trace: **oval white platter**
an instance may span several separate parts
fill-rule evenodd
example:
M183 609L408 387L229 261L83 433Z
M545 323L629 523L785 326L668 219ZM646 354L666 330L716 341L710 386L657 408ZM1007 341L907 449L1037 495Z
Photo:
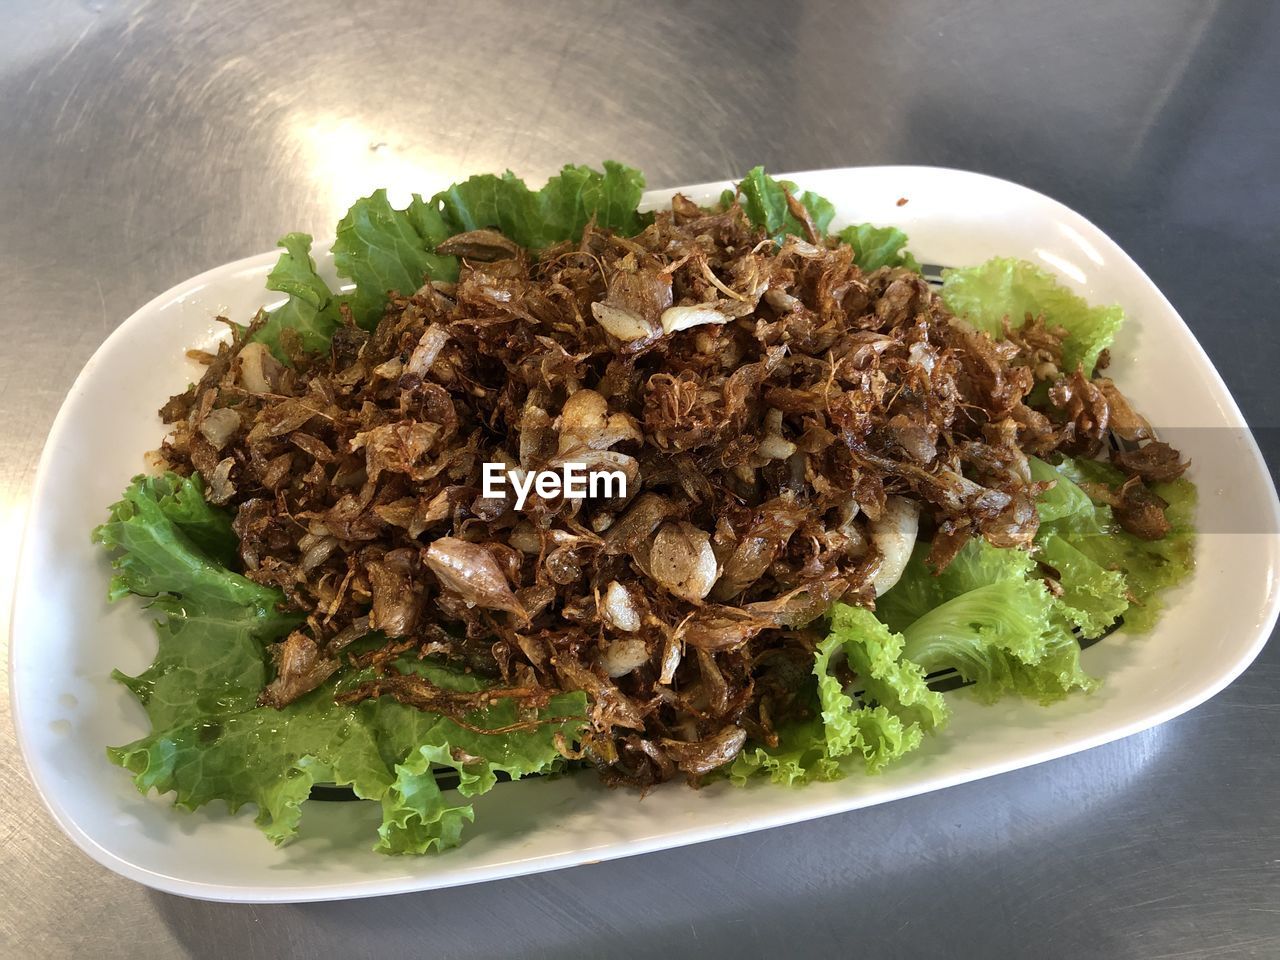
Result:
M632 855L834 814L997 774L1102 744L1169 720L1218 692L1254 660L1276 623L1280 514L1269 473L1228 390L1182 319L1136 264L1099 229L1063 205L1014 183L962 171L918 167L867 167L791 174L786 177L831 199L839 213L835 226L862 221L901 226L920 261L965 266L998 255L1026 258L1047 268L1093 303L1120 303L1130 319L1112 353L1112 374L1137 407L1189 456L1200 494L1197 572L1172 596L1161 624L1148 636L1113 635L1083 652L1086 669L1105 680L1100 691L1046 708L1013 699L988 707L954 693L952 724L886 773L791 789L760 783L744 789L721 783L696 791L673 784L645 796L603 788L592 774L500 785L476 803L476 821L461 845L440 855L396 859L370 852L379 813L371 803L308 803L299 840L277 849L262 837L247 810L233 817L217 807L183 814L162 798L140 796L125 772L107 762L104 748L133 740L147 732L143 712L109 672L135 673L149 662L156 642L145 611L135 602L107 605L108 562L88 536L165 433L156 409L194 377L185 349L209 344L226 331L211 319L218 313L242 321L276 297L263 288L275 251L210 270L156 297L114 331L78 376L51 431L37 475L19 568L12 628L11 678L15 726L34 781L54 818L89 855L113 870L156 888L188 896L231 901L301 901L377 895L457 885ZM711 202L728 182L678 188L697 201ZM328 280L335 277L325 244L313 252ZM645 207L660 207L676 190L648 192Z

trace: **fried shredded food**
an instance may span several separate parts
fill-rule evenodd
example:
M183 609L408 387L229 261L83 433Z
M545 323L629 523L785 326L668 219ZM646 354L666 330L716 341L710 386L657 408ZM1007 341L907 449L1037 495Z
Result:
M374 631L386 646L355 658L377 677L342 695L348 702L381 695L461 720L488 698L513 697L532 710L561 690L585 690L591 703L589 726L573 756L591 759L609 782L645 786L682 774L693 780L732 760L747 739L776 744L776 726L808 708L787 678L810 669L817 620L837 601L871 606L884 565L879 526L911 504L940 569L974 536L1000 547L1029 547L1039 524L1027 455L1100 454L1115 431L1129 446L1111 457L1131 478L1120 490L1098 490L1127 530L1153 538L1168 530L1162 501L1144 484L1176 477L1187 465L1131 409L1111 381L1061 369L1063 332L1029 316L998 342L951 316L924 278L901 267L862 273L845 245L792 236L779 246L750 224L738 206L708 212L679 195L643 234L628 238L589 226L579 242L530 253L494 231L474 231L448 241L464 262L459 280L394 297L372 334L346 322L326 355L308 355L285 335L286 365L242 329L212 357L202 380L160 411L173 430L160 453L175 471L202 475L210 501L233 509L245 576L278 589L307 620L272 651L276 671L260 702L282 708L338 672L353 642ZM520 473L576 463L625 475L628 496L548 497L482 496L482 463ZM448 657L496 683L479 694L452 693L396 668L398 657ZM1038 383L1047 388L1048 403L1028 405Z

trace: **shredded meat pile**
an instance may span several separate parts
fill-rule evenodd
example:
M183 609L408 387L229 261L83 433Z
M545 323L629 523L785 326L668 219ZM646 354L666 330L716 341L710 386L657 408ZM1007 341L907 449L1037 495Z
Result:
M461 719L481 701L395 669L406 655L440 656L496 681L483 697L516 697L532 709L560 690L583 690L591 703L589 729L572 755L592 760L608 781L647 785L682 774L693 780L732 759L747 739L776 744L776 726L806 709L794 680L812 664L813 622L838 601L870 606L890 575L876 525L918 520L934 566L944 567L970 537L1002 547L1027 547L1038 529L1027 455L1100 454L1114 435L1131 442L1112 459L1133 478L1119 490L1102 490L1127 528L1152 538L1168 529L1161 503L1145 482L1173 477L1185 467L1105 379L1060 369L1063 331L1020 317L999 343L952 317L923 277L901 268L862 273L847 246L790 236L780 247L749 223L738 206L709 212L678 196L645 232L631 239L589 226L580 241L531 254L489 230L454 237L445 251L463 256L461 279L394 298L372 334L346 322L326 355L307 355L286 338L287 365L252 340L257 324L209 357L203 380L161 410L173 430L161 453L173 470L202 475L210 501L233 508L245 576L280 589L306 623L273 649L276 671L260 702L284 707L354 661L376 678L343 695L352 700L384 696ZM483 462L529 472L578 463L627 476L627 498L548 499L481 496ZM376 630L386 644L354 656L347 646Z

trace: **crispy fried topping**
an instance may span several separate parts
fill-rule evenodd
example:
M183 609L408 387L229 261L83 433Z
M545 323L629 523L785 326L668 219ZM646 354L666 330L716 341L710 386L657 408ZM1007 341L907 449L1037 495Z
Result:
M897 576L919 526L932 540L930 562L944 568L970 537L1008 548L1030 545L1039 524L1027 454L1100 453L1113 427L1148 445L1112 458L1134 478L1109 496L1121 524L1141 536L1161 536L1162 506L1143 481L1173 478L1186 466L1129 408L1112 383L1060 370L1063 332L1031 317L1000 342L952 317L923 278L903 268L860 271L849 248L809 235L777 245L750 224L737 206L709 212L678 196L645 232L629 239L589 225L581 240L534 253L487 229L453 237L447 250L464 258L459 280L394 297L373 333L344 325L326 355L306 355L285 340L291 363L281 364L242 330L212 358L201 381L161 411L174 430L161 451L174 470L203 475L212 501L233 508L244 575L281 589L307 623L275 648L276 673L261 701L279 707L314 689L340 669L352 643L372 631L386 646L358 656L377 676L343 694L350 702L384 695L464 722L488 697L514 697L528 713L561 689L588 693L591 723L579 747L611 781L647 785L682 773L694 780L733 759L748 736L773 743L776 726L808 709L775 676L811 660L813 634L803 629L839 601L866 605ZM626 475L627 496L560 497L483 496L482 465L488 461L518 475L578 462ZM452 692L394 664L414 654L452 657L497 684L482 694ZM1048 404L1028 406L1035 384L1047 384Z

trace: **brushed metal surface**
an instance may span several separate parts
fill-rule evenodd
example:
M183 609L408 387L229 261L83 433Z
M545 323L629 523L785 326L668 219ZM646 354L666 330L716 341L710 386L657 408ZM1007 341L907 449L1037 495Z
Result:
M1259 2L1156 0L1060 4L668 3L221 3L15 2L0 5L0 274L0 638L5 638L17 539L44 435L74 375L112 327L155 293L203 269L268 248L288 228L328 234L350 200L377 186L426 192L470 172L508 168L537 181L564 163L618 158L643 168L653 186L731 177L757 162L790 170L865 163L925 163L970 168L1026 183L1084 212L1134 255L1193 327L1255 426L1272 464L1277 462L1280 171L1280 6ZM980 783L825 820L646 857L470 888L355 903L266 907L205 904L152 893L93 864L55 829L28 786L6 713L0 710L0 948L3 956L516 956L739 955L1269 957L1280 955L1280 763L1274 747L1280 704L1280 649L1273 646L1228 691L1178 721L1102 749Z

